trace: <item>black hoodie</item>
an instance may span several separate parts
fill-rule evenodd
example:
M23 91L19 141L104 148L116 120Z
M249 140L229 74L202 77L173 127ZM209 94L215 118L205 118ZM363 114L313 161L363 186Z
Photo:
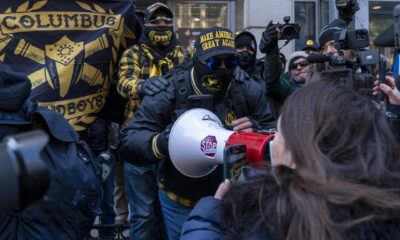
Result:
M251 76L257 75L258 73L256 67L257 44L257 42L253 34L249 32L245 31L243 31L236 36L235 41L235 47L241 46L245 45L242 43L244 42L240 40L244 37L250 38L251 40L252 41L250 46L254 49L254 55L250 55L251 59L250 58L251 64L251 65L247 67L244 67L241 63L243 55L241 53L239 59L239 64L243 70L244 70ZM245 44L248 45L250 44Z

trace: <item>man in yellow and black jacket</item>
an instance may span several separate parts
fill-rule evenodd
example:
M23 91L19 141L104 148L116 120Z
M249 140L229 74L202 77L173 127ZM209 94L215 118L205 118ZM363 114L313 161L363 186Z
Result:
M234 35L229 29L218 27L213 27L202 32L196 41L193 63L189 63L183 67L176 68L168 73L165 78L170 81L165 90L153 96L145 96L140 106L128 124L122 131L120 154L125 158L137 156L128 160L134 164L141 164L158 163L157 178L159 186L159 196L169 239L179 239L180 231L183 223L192 208L200 198L214 193L222 178L222 171L215 170L211 175L199 178L190 178L180 173L173 165L169 157L168 146L169 130L178 116L186 110L194 107L189 105L187 99L192 95L212 95L210 110L216 114L227 129L251 132L275 127L276 123L272 116L268 103L259 85L248 77L246 73L238 67L237 54L234 43Z
M132 116L139 105L144 94L153 95L164 89L169 84L162 77L171 69L175 66L189 61L189 55L187 51L178 44L173 28L173 15L167 6L161 3L155 3L147 8L145 13L144 32L138 43L132 46L124 52L119 65L119 80L117 89L121 96L129 100L125 110L125 124L129 121Z
M153 95L164 90L169 83L163 77L170 69L179 64L185 63L189 57L187 51L183 48L177 45L177 40L173 28L173 14L167 6L161 3L155 3L148 7L145 12L144 25L144 33L140 39L138 44L134 45L125 51L120 61L119 70L119 80L117 86L118 93L128 100L125 110L125 124L131 119L139 105L144 95ZM131 212L131 218L130 235L131 239L154 239L159 233L160 220L161 212L154 209L158 201L155 177L155 164L137 164L134 162L141 161L136 155L132 155L124 159L125 188Z

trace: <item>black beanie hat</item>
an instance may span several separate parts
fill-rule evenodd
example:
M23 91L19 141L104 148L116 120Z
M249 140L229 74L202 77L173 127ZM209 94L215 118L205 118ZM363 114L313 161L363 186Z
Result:
M329 41L334 40L333 37L334 33L341 30L346 29L346 22L342 19L336 19L330 23L326 25L321 29L321 34L320 32L318 44L319 44L319 49L322 49L325 43Z
M235 40L235 47L238 48L240 46L250 46L254 52L255 51L256 51L255 43L254 41L249 34L244 33L239 35L238 35Z

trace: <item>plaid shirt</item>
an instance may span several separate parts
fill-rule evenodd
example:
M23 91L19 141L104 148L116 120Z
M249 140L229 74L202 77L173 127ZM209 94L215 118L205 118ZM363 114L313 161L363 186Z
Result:
M153 76L162 76L160 66L154 64L152 60L153 58L148 50L149 47L145 43L140 43L140 45L136 44L127 49L122 56L119 63L119 68L117 90L121 96L128 100L125 109L125 125L128 123L139 106L141 101L141 97L139 93L139 87L140 83ZM168 55L172 55L172 62L169 61L168 68L172 69L174 65L182 64L188 61L190 57L187 51L179 46L176 46Z

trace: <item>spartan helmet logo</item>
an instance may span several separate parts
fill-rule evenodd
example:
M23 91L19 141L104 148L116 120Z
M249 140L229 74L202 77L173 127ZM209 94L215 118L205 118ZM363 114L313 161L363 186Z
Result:
M53 44L45 46L46 78L49 85L54 89L58 89L61 97L63 97L67 94L69 89L72 84L76 83L71 81L73 79L77 80L81 78L80 77L84 63L84 57L85 53L83 40L82 42L74 42L69 39L65 34L59 41Z

